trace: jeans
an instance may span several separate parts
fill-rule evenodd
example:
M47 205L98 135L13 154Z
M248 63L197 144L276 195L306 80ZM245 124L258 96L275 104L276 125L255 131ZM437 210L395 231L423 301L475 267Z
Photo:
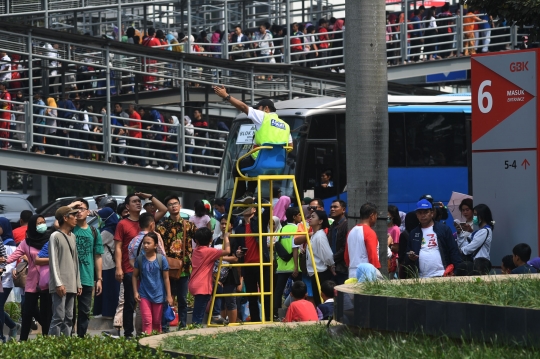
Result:
M220 315L222 304L221 305L222 301L226 298L222 297L216 297L214 303L214 307L212 312L212 316L216 317L220 316ZM217 290L217 294L222 294L223 292L223 286L219 284L218 283Z
M207 294L209 295L195 295L194 298L194 305L192 317L192 323L195 324L202 324L207 305L209 301L211 298L211 294Z
M89 323L89 319L91 307L93 286L86 286L82 285L82 292L80 296L77 296L77 308L75 308L76 314L77 336L82 338L86 335ZM73 317L75 318L75 314Z
M44 147L42 146L43 142L43 136L40 135L44 133L45 128L40 126L35 126L34 129L34 145L37 151L44 151Z
M193 163L193 158L187 154L192 154L194 151L194 147L185 147L186 151L185 161L186 165L185 164L186 170L192 170L193 172L193 166L190 164Z
M59 336L62 334L66 336L70 336L72 329L74 314L74 309L76 293L66 293L66 296L61 297L56 293L52 293L52 307L54 308L53 315L48 333L50 335L55 336Z
M181 327L186 327L187 323L187 298L189 278L190 277L186 276L181 278L177 280L170 280L171 289L172 297L177 296L178 307L179 325Z
M5 341L5 338L3 334L3 328L4 324L11 329L15 327L15 323L13 321L7 313L5 313L4 309L5 303L12 289L13 288L3 288L3 292L0 292L0 340Z
M142 320L142 331L147 334L151 334L153 330L161 332L162 313L163 307L163 303L154 303L147 299L141 297L140 306L140 312Z
M142 140L135 139L131 139L129 142L130 147L130 153L135 156L138 156L143 157L144 155L144 144ZM138 164L140 166L145 166L145 160L141 158L133 158L132 160L134 164Z
M73 149L69 151L69 155L75 157L80 157L81 153L77 150L81 148L81 142L79 141L80 137L80 133L75 131L70 131L69 134L70 142L69 140L70 147Z
M30 332L30 328L33 316L40 324L42 328L42 335L47 335L49 331L51 320L51 312L52 308L51 301L51 295L47 292L39 292L35 293L29 292L25 292L25 299L22 308L22 319L20 337L20 341L26 341ZM38 299L40 304L38 309Z
M116 159L117 163L122 163L126 161L126 158L123 156L121 155L125 154L126 148L125 146L121 147L114 147L114 150L116 154Z
M260 273L260 267L249 267L244 272L244 281L247 293L255 293L259 291ZM250 296L248 297L251 322L261 322L261 315L259 309L258 301L260 297L256 296ZM270 292L270 268L266 266L263 269L264 288L262 285L264 292ZM270 295L264 295L264 312L266 321L270 321Z
M123 283L124 287L124 302L123 315L124 337L132 337L134 328L133 316L134 314L135 302L132 283L132 273L124 273Z

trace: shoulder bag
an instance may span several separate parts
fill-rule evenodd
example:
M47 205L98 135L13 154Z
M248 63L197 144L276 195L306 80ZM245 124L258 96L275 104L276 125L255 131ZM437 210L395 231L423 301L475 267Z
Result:
M176 280L180 279L183 269L184 265L184 261L186 254L185 250L186 250L187 233L186 222L184 219L182 223L183 225L182 251L182 259L174 258L170 257L166 257L169 267L169 278L172 280Z

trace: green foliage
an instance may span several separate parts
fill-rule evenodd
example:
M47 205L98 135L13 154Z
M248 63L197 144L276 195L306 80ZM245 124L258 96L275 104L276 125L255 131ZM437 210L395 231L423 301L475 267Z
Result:
M337 335L330 335L324 325L307 325L298 327L282 326L275 326L262 329L258 331L242 330L234 332L203 336L199 335L190 336L188 341L185 336L169 336L164 341L164 348L180 352L224 358L248 358L252 359L263 358L325 359L374 358L448 358L452 359L471 358L537 358L540 352L536 349L497 343L488 343L469 341L455 341L445 337L431 337L420 334L395 334L370 331L362 331L357 335L347 332Z
M514 278L502 281L488 281L479 278L471 282L456 281L439 282L413 281L406 283L383 281L365 282L357 286L358 293L393 297L438 300L508 306L527 308L540 308L540 298L537 294L540 290L540 280L531 278Z
M497 16L506 19L511 22L514 21L521 25L533 25L538 26L540 23L540 0L465 0L465 4L470 8L484 10L495 18Z
M4 307L4 311L10 316L13 321L20 321L21 317L21 309L20 304L12 302L6 302Z
M148 358L159 359L170 359L169 355L159 350L154 353L150 348L139 346L136 340L115 339L108 337L102 337L98 336L81 338L75 337L49 337L39 336L35 339L24 342L9 342L0 346L0 358L49 359L66 359L70 358L83 359L144 359Z
M111 193L109 183L96 182L85 180L76 180L68 178L50 177L48 178L49 201L62 197L72 196L81 197L105 193Z

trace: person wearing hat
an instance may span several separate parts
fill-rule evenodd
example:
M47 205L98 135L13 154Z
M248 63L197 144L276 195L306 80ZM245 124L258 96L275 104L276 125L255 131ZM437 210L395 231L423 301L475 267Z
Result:
M254 148L266 143L269 144L286 144L291 147L293 146L289 125L278 117L274 104L270 99L262 99L253 108L228 94L224 86L213 86L214 90L217 95L229 102L238 110L246 114L249 119L254 123L256 131L254 137ZM248 198L252 198L258 182L252 181L248 182L247 187L242 180L236 190L236 195L240 202L245 202ZM257 158L258 152L256 152L241 161L239 168L246 168L252 166ZM235 168L234 177L240 177Z
M429 194L424 194L418 199L420 200L425 199L430 202L434 209L435 216L434 217L434 221L444 220L448 219L448 208L441 202L434 202L433 197ZM414 224L414 228L420 224L417 217L416 211L411 211L406 214L404 223L409 223L410 226ZM410 231L411 227L406 230Z
M152 216L154 216L156 211L156 207L155 206L152 202L153 201L146 200L146 202L143 207L144 210L148 213L152 214Z
M11 148L11 144L6 140L9 140L10 132L8 132L10 126L11 120L11 113L7 111L12 110L12 104L6 101L11 101L11 96L8 91L8 83L3 80L0 83L0 100L4 101L0 104L2 111L0 114L0 119L2 120L0 123L0 147L4 149Z
M49 243L49 262L50 272L49 291L52 297L52 318L49 330L49 335L59 336L62 334L66 336L70 336L72 331L75 296L82 294L82 287L80 275L79 264L75 234L72 232L77 224L77 215L80 210L71 208L67 206L62 206L55 212L55 217L59 225L59 230L55 232L50 236Z
M434 220L436 213L431 202L424 198L418 202L415 211L420 224L411 230L407 244L406 255L407 253L406 265L411 266L413 271L417 271L420 278L424 278L448 276L452 276L461 262L461 257L458 249L457 244L449 227Z

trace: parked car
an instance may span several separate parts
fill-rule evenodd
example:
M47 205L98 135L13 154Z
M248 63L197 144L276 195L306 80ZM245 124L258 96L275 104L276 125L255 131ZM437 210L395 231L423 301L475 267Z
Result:
M59 198L40 207L35 212L44 216L48 227L52 226L54 223L56 210L62 206L66 206L73 202L73 200L77 197L73 196L68 197L63 197ZM90 210L97 210L98 208L94 198L99 196L89 196L83 198L88 202ZM117 201L118 204L122 203L126 197L122 196L113 196ZM88 223L92 222L93 217L88 217Z
M36 213L36 211L32 204L27 200L29 194L22 194L14 192L6 192L2 191L0 194L0 217L5 217L9 220L11 224L13 229L19 227L20 213L24 210L29 210L33 212L31 213Z

